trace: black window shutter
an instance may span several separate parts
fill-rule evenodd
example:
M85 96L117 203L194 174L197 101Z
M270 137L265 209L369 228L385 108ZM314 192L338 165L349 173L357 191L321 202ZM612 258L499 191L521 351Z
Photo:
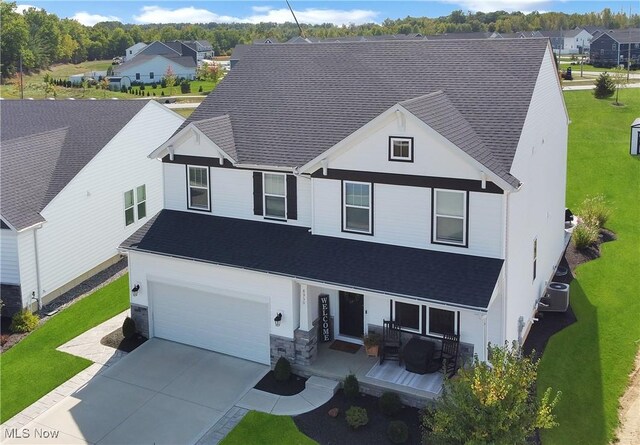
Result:
M263 196L262 173L260 172L253 172L253 188L254 210L254 215L263 215Z
M287 219L296 220L297 218L297 178L293 175L287 175L287 185L286 183L287 191Z

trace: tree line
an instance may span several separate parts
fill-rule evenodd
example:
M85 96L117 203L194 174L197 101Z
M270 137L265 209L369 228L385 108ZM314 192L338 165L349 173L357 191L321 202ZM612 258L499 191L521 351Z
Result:
M251 24L247 23L167 24L136 25L117 22L104 22L91 26L85 26L74 20L66 18L62 19L42 9L30 8L19 14L15 2L1 2L0 7L0 49L2 56L0 71L3 78L14 75L18 70L21 55L23 68L26 72L48 68L53 63L78 63L89 60L110 59L114 57L124 55L125 49L137 42L205 39L211 43L217 55L227 54L238 44L269 38L284 42L299 34L296 23L269 23ZM497 11L492 13L453 11L450 15L437 18L409 17L394 20L386 19L380 24L371 23L360 25L338 26L332 24L312 25L303 25L306 35L321 38L360 35L402 34L419 33L426 35L443 33L489 31L505 32L570 29L579 26L593 25L613 29L631 27L640 27L640 17L637 13L630 16L623 12L614 13L608 7L601 11L582 14L567 14L554 12L530 13Z

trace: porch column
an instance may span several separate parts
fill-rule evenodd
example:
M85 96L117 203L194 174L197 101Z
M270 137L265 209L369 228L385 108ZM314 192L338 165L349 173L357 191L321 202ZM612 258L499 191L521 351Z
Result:
M304 331L310 331L313 326L313 321L311 318L311 305L309 304L308 291L308 286L305 284L300 284L300 329Z

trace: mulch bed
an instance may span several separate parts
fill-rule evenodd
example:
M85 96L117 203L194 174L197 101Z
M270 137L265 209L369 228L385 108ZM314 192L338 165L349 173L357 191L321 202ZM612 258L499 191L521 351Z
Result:
M388 438L387 433L388 424L392 420L401 420L407 423L409 430L409 438L406 444L421 444L421 434L418 408L404 407L400 413L394 418L385 417L381 412L378 406L378 398L366 395L361 395L355 400L347 400L340 389L329 402L310 412L293 417L294 422L301 432L323 445L351 444L388 445L392 443ZM345 411L352 406L358 406L366 408L369 420L368 424L355 430L348 425L345 418ZM340 410L337 417L333 418L328 415L329 410L336 407Z
M282 396L291 396L302 392L305 388L306 380L308 379L292 374L287 382L281 382L276 380L273 371L269 371L254 387L254 388L262 391Z
M126 352L131 352L148 340L148 339L138 334L133 337L129 339L125 339L120 327L112 332L101 339L100 342L103 345L107 346Z

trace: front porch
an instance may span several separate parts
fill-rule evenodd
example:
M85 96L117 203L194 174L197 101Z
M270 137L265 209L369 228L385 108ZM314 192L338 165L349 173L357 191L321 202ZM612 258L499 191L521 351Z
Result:
M330 349L331 342L326 343L318 343L317 359L310 365L293 364L294 373L307 377L314 375L341 381L350 373L355 374L360 384L361 392L379 397L383 392L390 391L398 393L404 403L410 406L422 407L441 394L444 377L442 372L421 375L406 371L404 364L399 365L397 361L386 361L380 366L378 357L368 357L362 345L358 351L353 353Z

